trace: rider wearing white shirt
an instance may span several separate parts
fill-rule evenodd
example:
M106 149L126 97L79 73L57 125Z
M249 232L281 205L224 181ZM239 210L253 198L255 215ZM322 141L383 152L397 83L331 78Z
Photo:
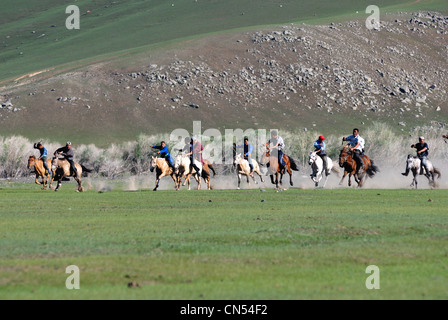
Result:
M360 136L359 135L359 129L355 128L353 131L353 135L346 137L343 138L343 141L347 141L350 145L350 149L353 153L353 157L357 164L357 168L356 173L358 173L360 169L364 167L363 161L362 160L360 156L363 154L365 145L365 140Z
M285 146L283 138L279 136L277 131L275 130L271 132L271 139L267 142L268 149L272 150L275 153L273 154L277 153L280 170L283 170L286 165L285 161L283 159L283 151Z

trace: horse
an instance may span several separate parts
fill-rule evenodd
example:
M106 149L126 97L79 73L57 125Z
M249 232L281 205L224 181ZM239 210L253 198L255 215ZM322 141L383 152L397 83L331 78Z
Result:
M411 185L409 186L414 187L417 189L418 184L417 180L417 176L419 173L421 169L421 160L417 157L411 156L413 155L408 155L406 163L406 171L403 175L407 176L411 170L413 174L413 179ZM429 184L432 187L436 187L435 177L436 173L438 175L438 179L440 179L441 175L440 171L434 167L432 163L428 160L427 161L427 166L429 173L429 175L424 175L428 178Z
M355 180L358 184L358 187L362 187L365 178L369 177L373 177L379 171L378 166L374 165L373 161L366 156L364 154L361 158L364 164L364 169L360 170L356 175L357 164L353 157L351 152L348 145L341 150L339 158L339 166L344 169L344 173L339 185L342 185L344 179L349 173L349 180L348 185L351 186L351 176L354 176Z
M323 177L324 171L325 170L326 178L322 188L324 188L328 180L328 176L330 175L330 171L335 171L333 172L339 173L339 171L334 165L332 160L327 156L327 166L326 170L323 167L323 162L322 157L318 156L316 152L311 152L309 156L309 160L308 162L311 167L313 171L311 175L311 179L315 182L315 187L319 187L318 186L319 183Z
M58 191L62 183L63 178L68 177L73 177L78 184L77 192L84 192L84 188L82 187L82 183L81 178L84 172L90 172L93 170L88 169L84 166L77 163L74 164L77 170L78 178L75 173L75 172L71 170L70 164L67 160L63 159L58 159L58 157L53 157L51 169L53 173L50 185L51 186L53 181L56 180L58 181L57 188L56 186L55 191Z
M177 184L174 171L168 164L164 158L159 158L152 156L150 168L150 172L154 172L155 169L156 171L156 185L153 191L157 191L157 190L159 186L160 179L164 177L165 176L170 175L175 183L175 187Z
M236 189L240 189L241 177L243 175L245 175L247 179L247 183L249 184L249 177L252 177L256 185L257 183L253 174L251 176L250 171L250 169L248 160L244 159L240 153L239 153L235 155L234 165L235 164L236 165L238 178L238 188ZM255 159L252 159L252 162L254 170L253 171L259 175L261 182L264 182L262 177L258 163Z
M191 161L189 156L182 154L178 154L175 159L175 163L174 163L176 178L175 182L176 184L176 190L179 190L182 182L182 178L186 177L184 182L183 187L188 181L188 189L189 191L191 186L190 177L193 176L198 184L198 190L202 189L201 188L201 178L196 171L191 165ZM202 167L199 161L194 160L197 167L202 171L203 171Z
M211 190L210 181L211 176L210 171L212 171L214 177L216 174L216 173L211 162L207 160L204 159L203 161L204 161L201 173L202 173L202 177L207 184L208 188L208 190Z
M34 172L36 176L35 181L35 183L39 185L43 185L42 190L46 190L48 181L50 181L50 183L49 187L51 188L51 183L50 178L52 174L51 169L46 175L46 171L43 165L43 160L40 160L33 155L29 157L28 162L27 168L30 169L33 165L34 167ZM51 159L47 159L47 164L48 168L51 168ZM37 180L40 176L42 179L42 183Z
M270 173L271 183L276 185L277 190L279 187L279 183L282 184L282 179L284 172L280 170L280 166L278 164L278 156L271 156L268 149L263 155L261 162L269 167L268 172ZM289 173L290 179L290 185L293 186L292 175L292 171L299 171L298 167L293 158L283 154L283 160L286 164L285 169ZM273 177L274 173L276 176L275 182ZM280 174L280 180L277 178Z

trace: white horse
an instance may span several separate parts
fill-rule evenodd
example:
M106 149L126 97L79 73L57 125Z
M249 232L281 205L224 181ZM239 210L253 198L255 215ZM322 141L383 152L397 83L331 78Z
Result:
M201 178L194 168L191 165L191 161L189 155L182 154L178 154L175 159L174 168L175 166L176 180L176 189L179 190L182 182L182 178L185 178L185 182L181 185L185 186L185 185L188 180L188 190L191 190L191 186L190 177L193 176L198 184L198 190L202 189L201 188ZM194 160L195 165L202 171L202 166L200 162L196 160Z
M322 157L318 156L316 152L311 152L309 156L309 160L308 162L311 167L313 171L311 175L311 179L315 182L315 187L318 187L319 182L320 182L323 177L324 173L323 162ZM331 171L335 171L335 172L339 173L339 171L334 165L332 160L327 156L327 170L325 171L326 177L325 181L323 185L323 189L325 187L329 176Z
M237 167L238 183L238 188L236 189L240 189L241 177L243 175L245 175L247 179L247 183L249 184L249 177L252 177L256 185L257 183L253 174L251 176L250 172L250 168L248 160L246 160L242 157L241 153L237 154L236 154L235 158L234 163ZM252 162L254 170L253 171L258 174L261 180L261 182L264 182L261 173L258 163L256 160L252 159Z
M413 174L413 180L410 186L413 187L417 188L418 184L417 180L417 176L420 172L421 168L421 160L417 157L411 156L413 155L408 155L406 163L406 172L402 174L406 176L408 175L411 170ZM427 168L429 172L429 175L424 175L428 178L429 184L432 187L436 187L435 176L437 174L439 179L441 176L441 174L439 170L434 167L432 163L428 160L427 161Z

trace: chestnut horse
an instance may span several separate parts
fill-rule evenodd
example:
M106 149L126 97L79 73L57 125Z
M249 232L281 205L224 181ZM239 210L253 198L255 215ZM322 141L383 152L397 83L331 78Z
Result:
M354 176L355 180L358 185L358 187L362 187L364 182L367 177L372 177L379 171L378 166L374 165L373 161L366 156L362 154L361 158L364 164L364 168L359 170L358 174L356 174L357 164L352 155L352 152L348 149L351 147L347 144L341 151L339 158L339 166L344 169L344 173L339 185L342 185L344 179L349 173L349 178L348 185L351 186L351 177Z
M39 185L43 185L42 189L45 190L47 187L48 180L50 183L49 187L51 188L51 184L52 180L50 180L51 175L52 173L51 171L47 173L43 165L43 160L40 160L33 155L29 157L28 162L27 168L30 169L33 165L34 167L34 172L36 176L35 181L35 183ZM47 159L47 164L48 168L51 168L51 159ZM38 181L38 177L42 177L42 183Z
M268 172L270 173L271 183L275 184L277 189L279 188L279 183L282 184L282 179L284 172L280 170L280 166L278 164L278 157L273 155L272 157L268 149L261 159L261 163L269 166ZM293 158L290 157L283 153L283 160L286 164L285 169L289 173L290 177L290 185L293 186L292 175L292 171L299 171L298 167ZM275 182L273 177L274 173L276 177ZM280 174L280 181L278 178Z

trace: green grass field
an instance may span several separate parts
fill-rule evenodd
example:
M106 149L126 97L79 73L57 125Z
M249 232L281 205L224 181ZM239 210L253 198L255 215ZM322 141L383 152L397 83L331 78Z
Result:
M69 15L65 13L66 7L73 1L46 0L44 1L2 0L2 20L0 24L0 80L13 79L22 75L60 66L64 69L96 62L107 57L119 56L126 52L142 47L155 45L210 33L257 26L295 22L322 23L331 19L363 18L365 9L372 2L365 0L348 0L332 1L318 0L285 1L265 0L228 0L224 1L212 0L180 0L166 1L162 0L96 1L80 0L75 3L81 10L80 30L66 30L65 23ZM447 11L446 0L383 0L374 2L384 11L417 10L421 9Z
M72 186L66 184L60 192L42 191L36 186L27 184L0 187L0 299L295 299L448 299L448 262L448 199L446 190L358 190L354 189L314 190L293 189L277 193L272 190L182 191L123 191L74 193ZM65 267L77 264L81 274L81 290L67 290ZM380 290L367 290L364 283L369 275L364 272L369 264L380 267ZM130 282L138 284L139 288L127 288Z

